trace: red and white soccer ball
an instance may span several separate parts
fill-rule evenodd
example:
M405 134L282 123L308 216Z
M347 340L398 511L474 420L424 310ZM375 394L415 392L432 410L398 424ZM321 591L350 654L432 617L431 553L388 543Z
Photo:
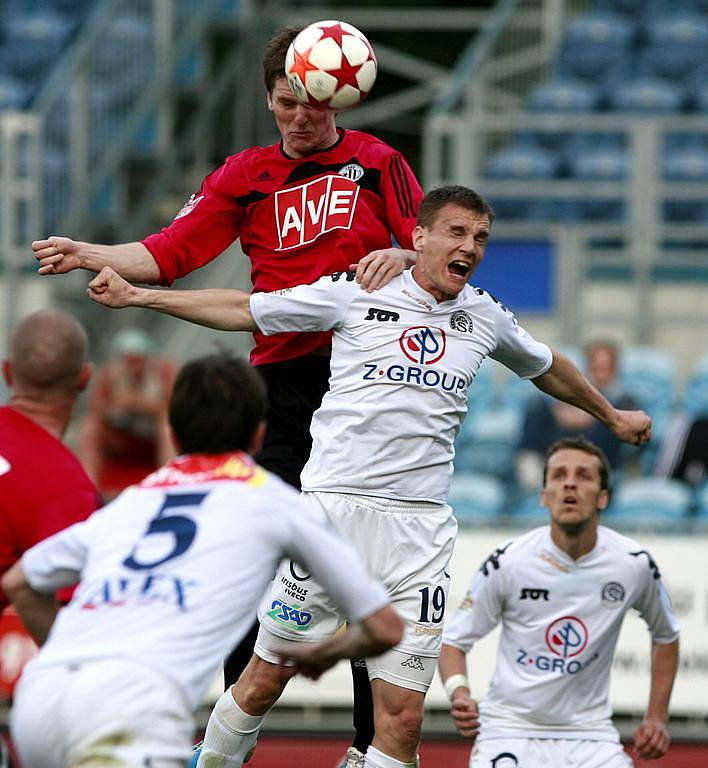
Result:
M374 84L377 72L377 61L373 50L365 35L349 23L333 20L326 20L311 24L296 35L287 52L285 62L285 74L292 91L300 101L320 109L341 110L350 108L361 102L367 96Z

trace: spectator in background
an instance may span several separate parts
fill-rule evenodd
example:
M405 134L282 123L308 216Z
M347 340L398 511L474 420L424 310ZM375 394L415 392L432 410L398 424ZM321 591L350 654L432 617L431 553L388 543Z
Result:
M82 326L70 315L62 311L50 309L34 313L19 323L11 335L8 358L2 361L2 371L10 392L8 403L0 408L0 576L4 573L29 547L72 524L88 517L101 504L98 492L74 455L61 442L78 396L87 386L92 370L91 364L86 362L87 336ZM0 614L9 603L0 588Z
M111 358L100 370L90 394L89 403L81 434L80 457L87 472L97 484L106 498L112 498L124 488L141 480L149 473L175 456L167 419L169 399L176 371L171 362L152 356L152 339L144 332L135 328L127 328L118 332L111 343Z
M582 435L602 449L613 471L618 471L621 467L623 445L608 429L586 412L569 404L541 395L530 401L524 420L522 436L517 457L517 477L520 485L525 491L540 488L545 454L552 444L564 438ZM588 346L586 352L587 379L617 408L630 410L636 407L630 396L622 392L618 378L618 349L611 341L597 341Z

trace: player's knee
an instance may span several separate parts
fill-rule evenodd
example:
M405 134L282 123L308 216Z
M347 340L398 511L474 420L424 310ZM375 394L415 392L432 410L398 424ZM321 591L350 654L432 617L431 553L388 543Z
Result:
M261 659L254 655L251 661L233 688L234 698L242 709L251 714L257 715L267 711L277 700L282 692L285 683L280 679L279 668L275 665Z
M420 740L423 717L423 707L418 701L405 701L396 706L390 706L378 712L376 727L377 732L384 731L389 737L403 748L407 750L416 748Z

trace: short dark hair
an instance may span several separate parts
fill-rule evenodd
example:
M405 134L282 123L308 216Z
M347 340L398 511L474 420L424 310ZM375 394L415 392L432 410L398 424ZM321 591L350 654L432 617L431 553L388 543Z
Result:
M420 204L418 211L417 224L423 227L430 227L434 222L439 211L448 204L453 204L488 216L491 225L494 219L494 213L492 207L481 195L469 188L457 185L448 185L432 189L426 194Z
M582 436L576 437L569 437L561 439L552 444L548 450L545 457L543 472L543 488L546 484L548 464L551 457L556 453L562 450L567 449L578 450L595 456L599 459L600 467L600 480L601 490L610 490L610 484L611 472L608 460L602 449Z
M184 453L221 453L247 449L256 428L265 415L266 405L266 388L259 372L244 361L229 354L219 353L193 360L184 365L177 376L170 401L169 420L179 444L180 451Z
M291 42L304 27L300 26L288 26L275 33L266 44L262 60L264 81L267 92L271 93L278 79L285 76L285 62L286 54Z

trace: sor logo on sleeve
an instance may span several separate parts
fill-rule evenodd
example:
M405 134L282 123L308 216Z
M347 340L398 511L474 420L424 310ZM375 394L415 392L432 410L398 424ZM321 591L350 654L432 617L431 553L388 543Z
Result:
M368 313L364 319L367 320L375 320L379 322L394 321L398 321L400 317L399 313L372 307L368 309Z
M548 601L549 597L549 591L544 589L534 588L521 588L520 600L541 600Z
M292 249L312 242L325 233L339 228L350 229L360 189L352 180L338 175L328 175L322 178L291 188L278 191L275 196L275 216L279 240L278 251Z

